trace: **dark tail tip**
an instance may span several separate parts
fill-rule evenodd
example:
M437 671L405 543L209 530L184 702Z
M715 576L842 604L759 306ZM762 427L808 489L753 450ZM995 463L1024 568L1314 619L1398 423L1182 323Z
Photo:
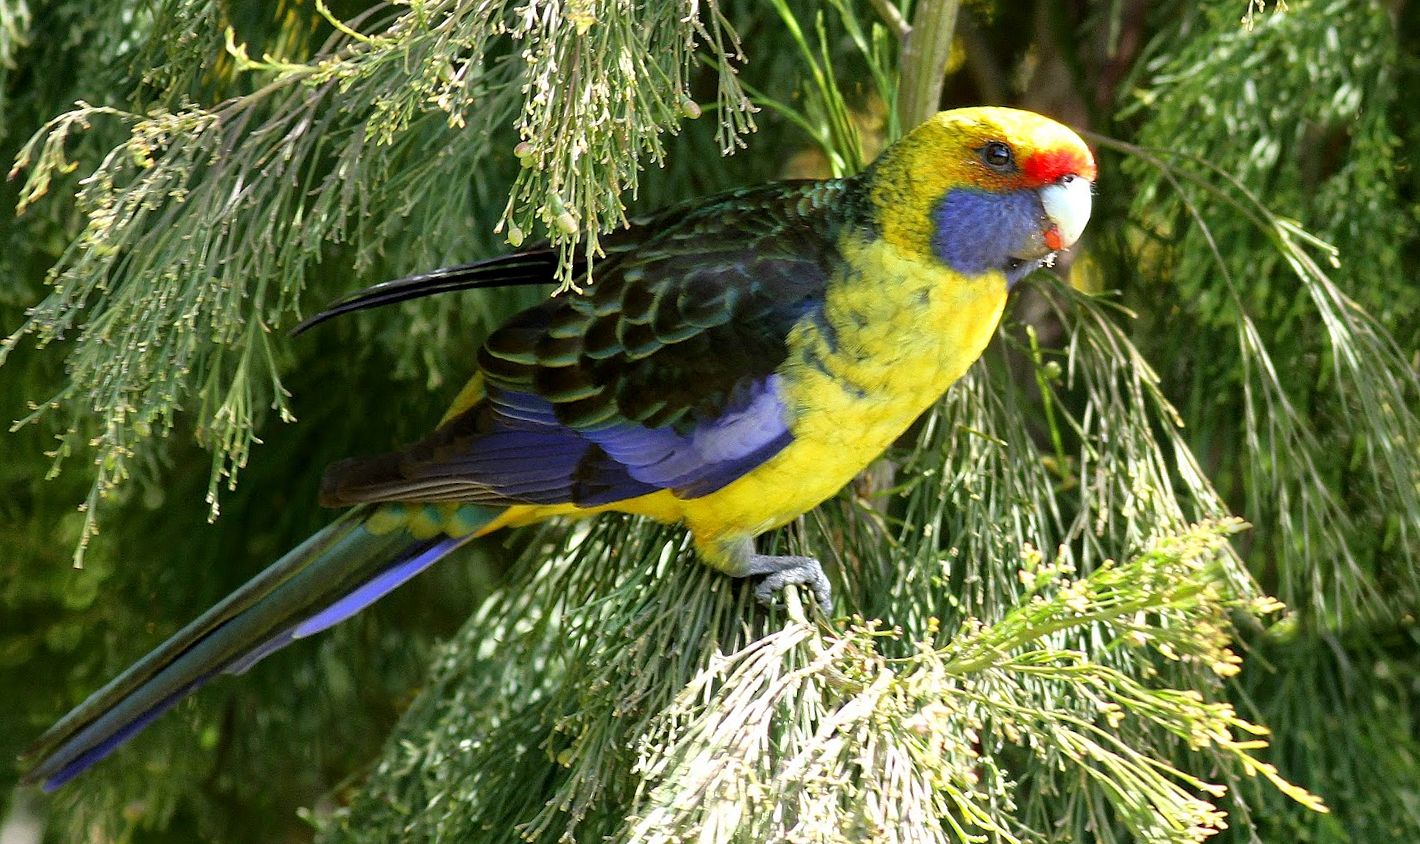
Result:
M56 790L109 755L121 745L206 682L210 674L201 677L156 703L127 722L115 722L112 713L106 713L37 759L20 781L25 785L38 785L46 793ZM35 756L42 748L37 745L24 753L24 757Z
M403 455L397 452L369 457L349 458L335 462L326 469L318 496L319 503L326 507L346 507L361 503L380 500L379 492L394 483L405 483L401 468Z

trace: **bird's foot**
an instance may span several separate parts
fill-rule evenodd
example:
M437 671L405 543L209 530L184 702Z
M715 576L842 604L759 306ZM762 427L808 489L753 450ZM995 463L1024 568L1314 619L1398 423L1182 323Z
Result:
M769 606L774 604L776 595L789 585L805 585L812 591L820 608L825 614L831 614L832 608L831 588L819 560L804 556L777 556L752 553L746 562L743 576L763 576L755 590L755 597L762 604Z

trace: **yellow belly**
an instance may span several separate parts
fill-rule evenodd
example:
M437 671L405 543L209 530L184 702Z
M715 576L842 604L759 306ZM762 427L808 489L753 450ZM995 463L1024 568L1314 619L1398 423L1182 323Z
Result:
M825 305L827 329L807 319L791 332L789 357L779 371L793 441L769 461L712 494L683 500L665 491L589 510L569 505L516 507L486 529L535 522L554 515L585 515L612 509L688 525L706 562L720 564L724 547L786 523L836 493L901 434L932 403L979 357L996 328L1006 300L1006 281L1000 273L965 278L936 262L905 258L890 244L845 244L855 274L830 286Z

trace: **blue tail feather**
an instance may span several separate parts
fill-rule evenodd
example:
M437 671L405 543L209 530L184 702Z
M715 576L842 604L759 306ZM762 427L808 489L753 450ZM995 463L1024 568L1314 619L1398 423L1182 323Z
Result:
M467 538L447 538L430 544L407 559L385 569L357 588L319 612L303 621L291 630L290 636L292 640L306 637L321 632L359 612L409 580L465 542Z
M54 791L113 752L119 746L204 684L208 677L203 677L163 699L140 715L78 754L42 782L42 790L46 792Z
M360 507L318 532L144 657L61 719L25 754L35 762L24 778L27 783L42 783L46 791L60 786L100 760L218 673L242 673L266 656L297 639L318 633L357 613L468 541L470 536L418 539L402 530L374 534L364 526L374 507ZM499 512L490 508L477 508L477 518L485 525Z

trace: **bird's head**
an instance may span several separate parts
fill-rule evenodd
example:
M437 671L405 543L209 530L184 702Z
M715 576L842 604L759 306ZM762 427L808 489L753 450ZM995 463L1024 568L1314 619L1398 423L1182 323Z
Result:
M884 238L903 249L932 256L959 272L972 276L999 269L1011 284L1077 241L1090 217L1096 166L1090 150L1075 132L1053 120L1031 112L1007 108L981 107L942 112L922 124L883 153L868 175Z

